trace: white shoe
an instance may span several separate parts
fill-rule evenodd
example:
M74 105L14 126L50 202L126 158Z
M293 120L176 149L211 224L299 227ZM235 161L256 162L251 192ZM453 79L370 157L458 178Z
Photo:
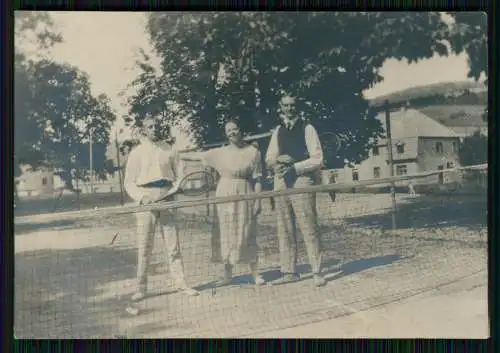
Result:
M197 296L201 293L200 292L193 288L185 287L180 287L182 288L178 288L178 290L185 294L189 296Z
M315 285L315 286L319 287L324 286L326 285L326 281L322 276L318 275L314 275L313 277Z
M254 283L257 285L262 285L266 284L266 282L263 277L259 275L255 275L257 276L254 276Z
M137 292L133 294L131 298L131 301L136 302L143 300L146 296L147 295L143 292Z

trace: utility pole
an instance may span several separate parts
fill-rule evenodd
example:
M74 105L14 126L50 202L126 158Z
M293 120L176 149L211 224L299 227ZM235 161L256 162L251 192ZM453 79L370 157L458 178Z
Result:
M92 195L93 191L93 184L94 180L93 179L94 175L93 170L93 129L92 127L89 131L89 153L90 173L90 192Z
M80 210L80 197L79 180L80 174L78 162L78 151L75 155L75 162L76 186L76 193L78 210Z
M391 130L390 111L390 107L389 102L387 99L385 102L385 114L386 130L386 134L388 153L388 160L390 171L390 176L392 177L394 176L393 159L393 150ZM396 207L395 186L395 182L392 182L391 185L392 210L392 226L393 232L396 228Z
M120 200L122 207L124 204L123 186L122 175L122 171L120 159L120 152L118 140L118 135L115 131L115 139L116 155L118 168L118 172L120 188Z

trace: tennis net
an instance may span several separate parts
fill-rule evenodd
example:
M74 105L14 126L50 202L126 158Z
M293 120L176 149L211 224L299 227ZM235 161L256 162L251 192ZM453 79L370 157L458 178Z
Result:
M487 165L479 165L382 179L314 186L306 188L246 195L181 200L148 206L132 205L17 217L15 223L15 310L14 325L17 338L111 338L240 337L347 315L402 299L475 274L485 274L487 270ZM314 193L316 199L317 231L321 239L322 269L327 285L315 288L303 236L297 236L297 270L301 280L279 285L254 286L247 265L235 265L233 282L225 287L215 285L223 273L223 265L213 262L213 235L226 224L218 222L217 205L240 201L262 199L262 211L257 223L258 266L263 278L271 284L278 279L280 262L276 211L269 200L289 196L297 198ZM125 310L129 297L136 289L137 255L135 213L172 210L170 221L178 227L181 250L188 284L199 291L200 295L190 296L176 290L165 262L166 256L161 235L156 234L151 263L147 298L139 303L140 314L132 317ZM416 193L407 192L410 181ZM395 190L395 208L390 190Z

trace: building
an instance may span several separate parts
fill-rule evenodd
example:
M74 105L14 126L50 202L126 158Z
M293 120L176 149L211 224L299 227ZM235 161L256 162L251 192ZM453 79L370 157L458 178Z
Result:
M427 171L453 168L459 165L459 146L460 140L458 135L450 129L440 124L419 111L412 109L401 109L390 113L391 124L393 163L394 176L400 176ZM381 138L371 150L367 159L358 164L350 164L341 169L335 170L335 181L339 183L390 177L391 173L389 162L389 152L386 138ZM457 181L458 175L454 173L443 173L434 177L415 179L412 184L446 184ZM385 113L380 113L377 117L385 130ZM395 184L399 186L408 185L407 181Z
M64 182L51 170L47 168L42 168L35 170L28 166L21 166L21 175L15 178L14 181L16 185L17 197L22 198L37 197L41 198L46 197L52 197L55 191L59 190L64 186Z
M54 174L50 171L45 169L37 170L36 171L24 165L21 169L21 175L15 179L17 193L19 198L28 197L45 197L53 195L54 185Z

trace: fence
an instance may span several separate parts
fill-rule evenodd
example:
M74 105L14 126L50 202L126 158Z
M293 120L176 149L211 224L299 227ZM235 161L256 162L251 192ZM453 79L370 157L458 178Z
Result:
M241 337L351 314L405 298L472 275L486 272L487 224L486 218L487 198L485 192L462 192L458 190L436 193L410 195L406 193L397 193L396 229L391 228L392 199L389 193L364 192L372 185L390 186L396 180L411 180L433 176L437 171L417 175L350 183L314 186L306 188L231 197L187 200L144 206L109 207L82 211L23 216L15 218L15 332L17 338L106 338ZM322 272L327 282L325 287L315 288L303 237L298 237L297 271L301 280L279 285L272 285L280 277L276 211L271 210L269 198L297 197L316 194L316 215L322 250ZM268 285L254 286L247 265L235 265L233 283L220 287L216 284L223 273L223 265L212 262L213 238L218 228L229 227L229 223L219 223L215 214L206 215L206 205L221 205L246 201L251 202L261 198L263 209L258 219L257 249L259 270ZM175 290L164 261L166 257L162 238L158 233L153 251L147 299L139 303L141 313L137 316L127 316L125 309L129 297L136 289L135 282L137 258L135 212L164 211L168 209L173 213L169 222L177 225L187 282L200 292L200 296L190 296ZM443 171L462 175L463 189L488 167L484 165ZM329 194L334 191L338 192L334 203Z

